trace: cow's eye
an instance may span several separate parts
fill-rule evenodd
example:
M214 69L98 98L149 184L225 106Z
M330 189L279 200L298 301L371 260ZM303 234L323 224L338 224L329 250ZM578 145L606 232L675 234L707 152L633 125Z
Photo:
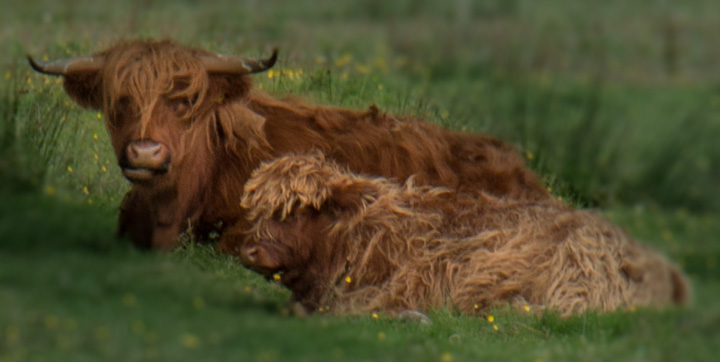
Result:
M192 109L192 105L189 99L176 99L171 102L171 106L173 111L177 117L181 119L185 119L189 118Z
M107 115L107 119L112 126L119 127L124 120L133 117L134 111L132 103L128 97L122 97L118 99L118 100L113 109L112 113Z

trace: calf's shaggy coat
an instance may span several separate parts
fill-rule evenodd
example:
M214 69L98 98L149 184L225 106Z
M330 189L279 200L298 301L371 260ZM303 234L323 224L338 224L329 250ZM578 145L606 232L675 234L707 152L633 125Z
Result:
M552 201L514 201L483 194L471 198L444 188L416 185L412 178L401 185L383 178L371 178L351 173L318 153L305 156L288 155L259 167L246 184L242 204L252 225L246 232L241 257L243 264L269 278L279 274L283 284L293 292L293 299L310 311L327 309L340 315L373 311L398 312L407 309L427 310L433 307L450 307L472 313L497 303L522 303L556 310L565 315L587 310L610 311L626 306L660 306L688 301L689 289L685 277L660 254L629 238L622 230L593 213L572 210ZM237 230L235 237L244 236Z

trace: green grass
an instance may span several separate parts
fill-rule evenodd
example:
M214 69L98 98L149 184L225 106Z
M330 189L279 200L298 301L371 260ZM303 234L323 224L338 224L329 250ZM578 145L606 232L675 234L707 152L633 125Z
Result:
M339 6L337 1L316 1L310 7L295 1L222 1L199 6L190 1L137 1L104 3L82 0L24 2L12 0L2 6L0 40L0 250L0 361L293 360L453 361L476 360L713 360L720 341L720 239L720 195L720 151L714 138L720 131L720 51L715 42L720 26L715 19L720 3L709 0L659 3L651 0L598 2L590 9L571 0L487 0L462 8L464 1L367 1ZM434 323L429 327L387 318L293 317L286 312L287 291L256 276L211 247L192 244L170 254L141 253L113 235L118 205L129 185L120 175L99 113L74 106L55 79L33 73L23 58L26 53L49 59L88 54L126 37L174 38L180 42L224 53L262 55L279 45L282 56L272 75L257 75L255 85L275 95L299 95L312 102L364 108L373 103L393 113L417 115L452 128L491 133L517 146L555 194L576 205L602 208L609 218L682 265L692 278L697 300L688 309L621 311L607 315L585 314L568 319L498 309L492 311L498 331L486 319L440 310L430 313Z
M4 242L0 246L0 359L12 361L54 360L125 361L165 360L254 360L263 361L308 360L402 360L409 358L420 361L501 359L520 360L712 360L714 347L720 340L720 308L715 300L720 291L717 268L718 245L704 244L702 257L669 241L656 242L655 246L694 265L689 269L694 278L697 301L691 309L660 311L647 310L623 311L607 315L585 314L565 320L551 314L538 315L508 311L502 308L491 311L498 331L486 319L459 315L443 309L430 314L434 324L427 326L395 320L384 316L347 318L320 316L301 318L288 315L284 307L289 297L288 292L242 268L229 257L216 254L211 247L191 244L171 254L140 253L125 241L113 239L114 215L98 206L63 200L57 196L45 196L34 193L4 194L0 214L0 234ZM702 247L706 235L718 235L719 225L700 218L634 210L620 211L610 216L627 221L630 231L658 241L662 234L685 235L684 243Z

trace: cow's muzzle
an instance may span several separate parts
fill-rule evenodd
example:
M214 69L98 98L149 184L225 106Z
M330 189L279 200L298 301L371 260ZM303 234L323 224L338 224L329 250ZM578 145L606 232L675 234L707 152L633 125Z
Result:
M146 182L152 180L153 177L162 175L168 172L170 164L170 153L167 145L150 140L139 140L130 142L126 148L125 162L121 165L124 176L132 182Z

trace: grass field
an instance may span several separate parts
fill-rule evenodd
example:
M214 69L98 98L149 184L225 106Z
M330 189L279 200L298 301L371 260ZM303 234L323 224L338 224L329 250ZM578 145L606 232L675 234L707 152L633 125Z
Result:
M0 261L0 361L226 361L352 360L363 361L468 361L498 359L524 361L586 360L639 361L716 360L720 344L720 196L720 150L715 139L720 131L720 49L716 45L720 3L710 0L675 2L653 0L578 2L569 0L397 1L370 0L348 3L326 0L304 4L291 0L202 2L157 0L116 2L7 0L2 4L0 35ZM105 48L117 40L139 37L168 38L221 53L260 56L279 46L281 57L274 71L257 75L255 85L275 95L299 95L310 101L363 109L373 103L391 112L417 115L451 128L489 133L516 145L555 195L579 207L598 208L637 238L662 251L685 268L694 283L695 301L690 308L661 311L637 309L602 315L589 313L568 319L500 309L491 311L492 318L462 316L451 310L434 311L430 326L399 321L382 315L348 318L321 316L293 317L284 308L289 292L267 282L207 246L189 245L170 254L143 253L114 237L116 209L128 186L115 163L99 112L79 109L65 94L58 79L34 74L24 60L25 53L48 59L84 55Z

